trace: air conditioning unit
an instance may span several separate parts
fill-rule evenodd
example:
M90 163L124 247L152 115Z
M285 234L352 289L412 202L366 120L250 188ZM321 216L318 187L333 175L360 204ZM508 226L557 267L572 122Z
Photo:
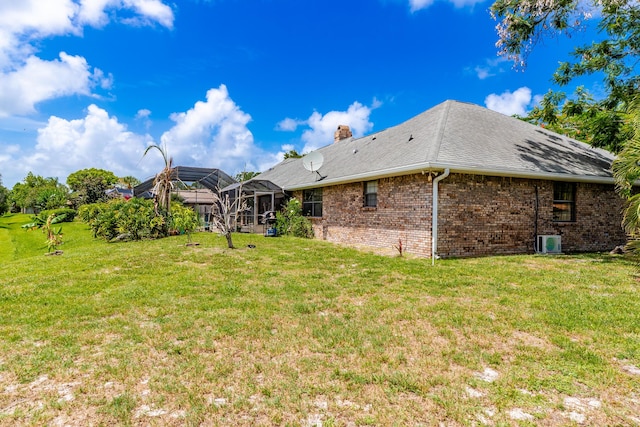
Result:
M561 235L538 235L537 248L538 253L562 253L561 244Z

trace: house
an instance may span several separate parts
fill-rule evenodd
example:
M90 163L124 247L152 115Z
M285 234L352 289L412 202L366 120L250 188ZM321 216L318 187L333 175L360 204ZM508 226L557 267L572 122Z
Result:
M117 185L112 188L105 190L105 194L110 198L121 198L127 200L133 197L133 189Z
M183 205L191 208L196 212L203 222L208 223L211 215L217 202L216 193L208 188L200 188L202 189L180 190L174 190L173 194L176 194L178 198L183 204Z
M609 250L625 242L626 237L621 225L623 201L616 193L610 167L615 155L523 121L471 104L454 101L446 101L401 124L361 138L353 138L347 126L338 127L334 144L321 148L312 154L317 167L310 167L309 160L289 158L259 175L260 181L268 181L302 201L304 212L311 217L316 237L327 241L390 248L401 240L404 250L415 255L434 258L443 257L526 253L561 249L566 252Z

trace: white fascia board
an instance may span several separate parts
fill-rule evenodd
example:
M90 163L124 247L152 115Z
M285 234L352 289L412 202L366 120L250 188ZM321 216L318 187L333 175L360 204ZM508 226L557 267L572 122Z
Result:
M443 171L448 168L451 173L456 173L491 176L510 177L514 178L537 179L557 181L579 182L601 184L615 184L614 178L610 177L587 175L572 175L556 173L516 170L504 168L490 168L486 169L477 167L445 164L427 162L423 162L404 166L380 170L345 176L337 178L326 179L294 186L285 189L291 191L322 187L326 186L378 179L388 177L399 176L432 171L433 172Z

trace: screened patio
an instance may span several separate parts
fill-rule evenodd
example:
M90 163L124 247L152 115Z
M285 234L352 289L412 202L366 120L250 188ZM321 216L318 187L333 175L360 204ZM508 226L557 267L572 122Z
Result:
M246 203L248 209L238 213L238 224L241 232L265 232L265 216L270 212L274 213L280 210L286 200L287 196L281 188L269 181L263 180L255 179L242 183L234 183L222 189L221 193L227 193L233 201L239 196L243 198ZM238 194L241 187L241 195Z

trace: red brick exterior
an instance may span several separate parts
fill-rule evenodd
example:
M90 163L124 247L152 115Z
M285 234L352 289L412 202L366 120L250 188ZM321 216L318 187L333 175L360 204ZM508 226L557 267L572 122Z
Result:
M615 193L613 185L576 183L576 221L569 223L553 222L553 181L452 174L439 183L439 201L437 254L442 257L526 253L533 253L535 234L562 235L562 247L564 252L595 251L606 251L625 242L626 237L621 226L623 202ZM405 252L425 257L431 257L432 199L432 184L427 175L417 174L378 180L377 208L363 207L363 182L323 187L323 217L313 219L314 231L317 238L339 243L366 245L392 250L401 238ZM297 192L295 196L301 198L303 192Z

